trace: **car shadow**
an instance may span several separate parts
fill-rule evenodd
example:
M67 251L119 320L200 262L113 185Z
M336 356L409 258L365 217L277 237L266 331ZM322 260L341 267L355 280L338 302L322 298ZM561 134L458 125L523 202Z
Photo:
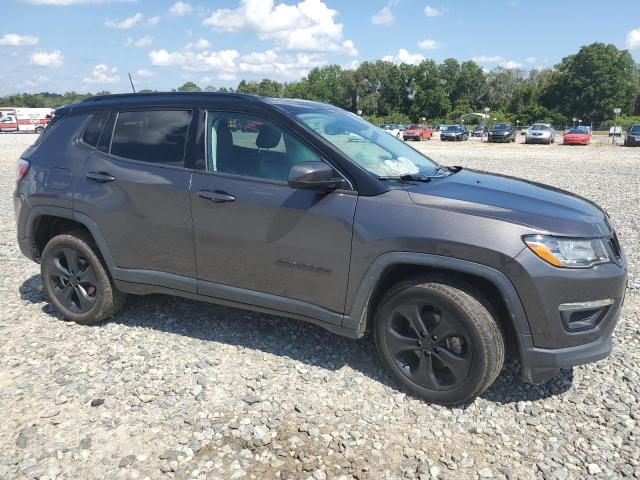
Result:
M203 302L164 295L130 296L123 310L108 321L133 327L149 328L162 332L186 336L204 341L224 343L292 359L308 365L331 371L337 371L347 366L392 389L412 395L387 374L376 353L376 348L371 336L356 340L333 334L316 325L283 317L222 306ZM571 387L573 376L572 370L563 370L560 374L544 384L538 385L523 384L519 379L520 369L517 360L508 360L496 381L481 397L490 402L508 404L520 401L534 401L563 393ZM21 299L36 304L42 304L42 311L49 316L61 318L49 303L43 290L40 275L34 275L25 281L19 288Z

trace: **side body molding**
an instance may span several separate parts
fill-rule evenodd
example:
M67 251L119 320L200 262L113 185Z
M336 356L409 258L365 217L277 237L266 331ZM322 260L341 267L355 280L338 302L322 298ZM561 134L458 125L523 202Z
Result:
M370 266L362 280L355 297L349 314L345 316L342 326L355 331L356 336L363 336L367 327L368 307L373 292L384 271L389 267L399 264L419 265L469 274L486 279L496 286L504 298L514 329L518 336L530 336L531 332L527 318L518 295L511 281L501 272L491 267L461 259L429 254L412 252L390 252L378 256Z

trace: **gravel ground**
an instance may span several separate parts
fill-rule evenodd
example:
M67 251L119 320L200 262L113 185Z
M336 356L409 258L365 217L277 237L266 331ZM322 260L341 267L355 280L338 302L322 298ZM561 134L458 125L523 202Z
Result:
M640 252L638 210L640 191L640 150L596 146L582 147L462 144L443 144L436 140L415 145L443 163L488 170L548 183L583 195L603 205L611 215L632 263L629 294L616 335L614 353L606 361L565 371L543 386L521 385L516 363L509 363L490 391L464 410L428 405L406 394L383 372L370 339L355 341L334 336L314 326L290 320L164 296L131 297L122 313L103 326L87 327L59 320L43 296L38 266L21 257L16 243L11 199L15 160L34 136L0 134L0 416L0 478L203 478L419 479L532 478L640 478L640 387L640 300L637 269Z

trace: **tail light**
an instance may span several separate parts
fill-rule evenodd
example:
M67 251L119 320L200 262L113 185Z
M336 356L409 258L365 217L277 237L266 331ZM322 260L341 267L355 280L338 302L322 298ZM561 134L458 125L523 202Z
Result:
M30 162L26 160L21 158L17 160L17 181L20 181L26 174L30 166Z

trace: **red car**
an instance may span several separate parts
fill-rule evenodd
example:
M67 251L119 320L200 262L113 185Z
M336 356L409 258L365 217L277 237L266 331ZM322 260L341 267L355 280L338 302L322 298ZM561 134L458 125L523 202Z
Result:
M588 130L584 129L572 129L563 134L563 145L589 145L591 138L591 134Z
M420 141L424 139L431 139L433 132L432 128L425 125L417 125L413 124L415 125L410 125L407 129L402 132L403 138L405 140L411 140Z

